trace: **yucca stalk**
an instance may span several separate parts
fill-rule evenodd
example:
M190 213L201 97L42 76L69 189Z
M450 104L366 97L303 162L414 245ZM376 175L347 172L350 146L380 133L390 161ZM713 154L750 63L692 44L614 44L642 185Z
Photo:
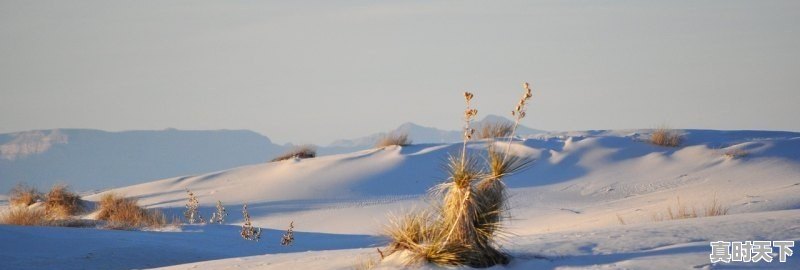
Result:
M523 87L525 91L519 101L515 108L511 113L515 120L511 133L508 139L508 143L505 151L503 161L507 158L510 151L511 144L516 130L519 125L521 119L525 117L527 108L527 103L532 97L532 91L528 82L524 82Z
M524 92L515 108L511 113L515 120L505 151L501 153L497 151L493 142L490 142L487 148L487 161L489 169L488 174L475 186L481 200L480 205L481 215L477 223L476 227L484 231L491 237L498 228L506 208L507 197L505 184L502 181L503 178L516 172L524 168L530 164L531 160L515 156L510 156L510 148L516 130L519 124L520 120L526 116L527 102L532 98L532 91L528 83L523 83Z
M463 129L464 133L463 138L463 142L461 154L461 159L462 163L466 161L466 147L467 143L472 137L475 131L475 130L470 127L470 124L473 118L476 117L478 112L477 109L471 108L471 101L474 96L471 92L464 92L464 96L466 104L466 108L464 114L464 127Z

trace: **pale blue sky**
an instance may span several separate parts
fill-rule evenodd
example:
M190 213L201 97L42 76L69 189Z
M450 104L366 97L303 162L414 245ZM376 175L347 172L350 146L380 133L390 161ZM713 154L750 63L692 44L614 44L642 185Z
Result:
M321 143L387 130L407 121L448 129L458 129L463 90L475 91L479 114L508 114L521 92L520 82L531 81L535 96L524 125L549 130L648 128L666 124L679 128L800 130L800 32L800 1L337 1L0 1L0 132L53 128L93 128L109 130L150 129L252 129L280 142Z

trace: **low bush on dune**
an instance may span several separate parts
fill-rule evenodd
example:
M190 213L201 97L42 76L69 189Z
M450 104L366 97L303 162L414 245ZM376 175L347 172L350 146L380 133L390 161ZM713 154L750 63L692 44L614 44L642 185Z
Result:
M398 132L387 134L380 138L377 142L375 146L376 148L380 148L394 145L401 146L406 146L411 144L413 142L409 138L408 133Z
M97 218L106 222L106 228L115 229L158 228L163 227L167 225L167 218L160 210L154 209L145 209L139 206L137 200L133 198L126 198L112 193L108 193L102 197L98 204L99 211Z
M80 199L80 196L68 190L66 186L60 185L54 186L47 194L43 196L35 189L20 184L11 191L10 195L11 207L4 213L0 217L0 223L5 224L29 226L50 226L73 227L82 227L91 226L92 222L74 218L74 216L82 212L84 208ZM38 201L43 201L42 205L32 205Z
M272 162L286 160L295 158L300 159L313 158L317 155L315 147L310 145L302 145L304 146L299 146L292 149L276 157L271 160Z
M653 131L650 138L650 143L661 146L672 147L679 147L683 139L681 134L677 131L666 127L662 127Z
M15 206L10 208L4 212L0 216L0 224L14 225L23 226L43 226L49 224L45 214L44 210L40 208L31 208L20 206Z
M738 148L736 149L727 150L723 155L725 158L730 160L732 159L736 159L746 157L749 153L746 151Z
M36 188L30 187L23 184L19 184L10 191L9 196L9 204L12 206L28 206L33 204L42 199L42 193L38 192Z
M505 121L495 121L493 122L485 122L481 124L478 130L477 135L479 139L504 138L510 136L514 131L514 123Z
M48 219L54 220L67 219L81 212L84 208L79 195L68 190L67 186L61 185L56 185L45 195L45 213Z
M495 149L493 141L488 145L487 164L481 164L475 156L467 154L466 145L476 131L470 128L470 122L477 114L477 110L470 107L470 102L473 97L471 93L464 93L467 105L464 115L464 139L460 155L451 155L446 165L447 181L433 188L431 194L436 204L430 209L412 212L391 220L386 232L391 240L386 256L400 252L408 264L427 262L447 266L488 267L509 262L509 257L499 249L496 241L502 234L502 222L508 209L504 178L524 168L531 161L509 154L514 130L524 116L527 102L532 96L529 85L524 83L525 92L512 114L516 120L511 129L512 133L507 135L509 140L505 151Z

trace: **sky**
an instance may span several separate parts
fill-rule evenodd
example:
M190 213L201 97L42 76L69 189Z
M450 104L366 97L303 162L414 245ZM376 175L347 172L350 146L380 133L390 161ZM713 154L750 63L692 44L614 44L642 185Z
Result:
M655 128L754 129L800 131L800 1L204 1L18 1L0 0L0 132L58 128L90 128L114 131L144 129L251 129L281 143L325 143L391 129L406 122L446 129L459 129L463 104L462 91L474 92L479 115L508 115L522 93L521 82L529 81L535 93L523 125L546 130Z

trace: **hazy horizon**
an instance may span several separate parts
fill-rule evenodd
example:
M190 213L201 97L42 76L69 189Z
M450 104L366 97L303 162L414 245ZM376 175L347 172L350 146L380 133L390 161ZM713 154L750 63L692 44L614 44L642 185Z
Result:
M326 144L334 140L353 138L391 129L406 122L450 130L459 129L463 91L473 91L480 118L489 114L507 116L521 93L521 82L530 81L535 95L523 124L532 128L557 131L572 130L651 128L666 125L678 128L770 130L799 131L800 97L800 32L800 1L681 1L659 2L520 1L498 3L466 1L429 3L422 1L395 3L360 1L260 2L238 1L123 2L111 1L3 1L0 9L0 133L50 128L87 128L113 131L177 129L250 129L279 142Z

